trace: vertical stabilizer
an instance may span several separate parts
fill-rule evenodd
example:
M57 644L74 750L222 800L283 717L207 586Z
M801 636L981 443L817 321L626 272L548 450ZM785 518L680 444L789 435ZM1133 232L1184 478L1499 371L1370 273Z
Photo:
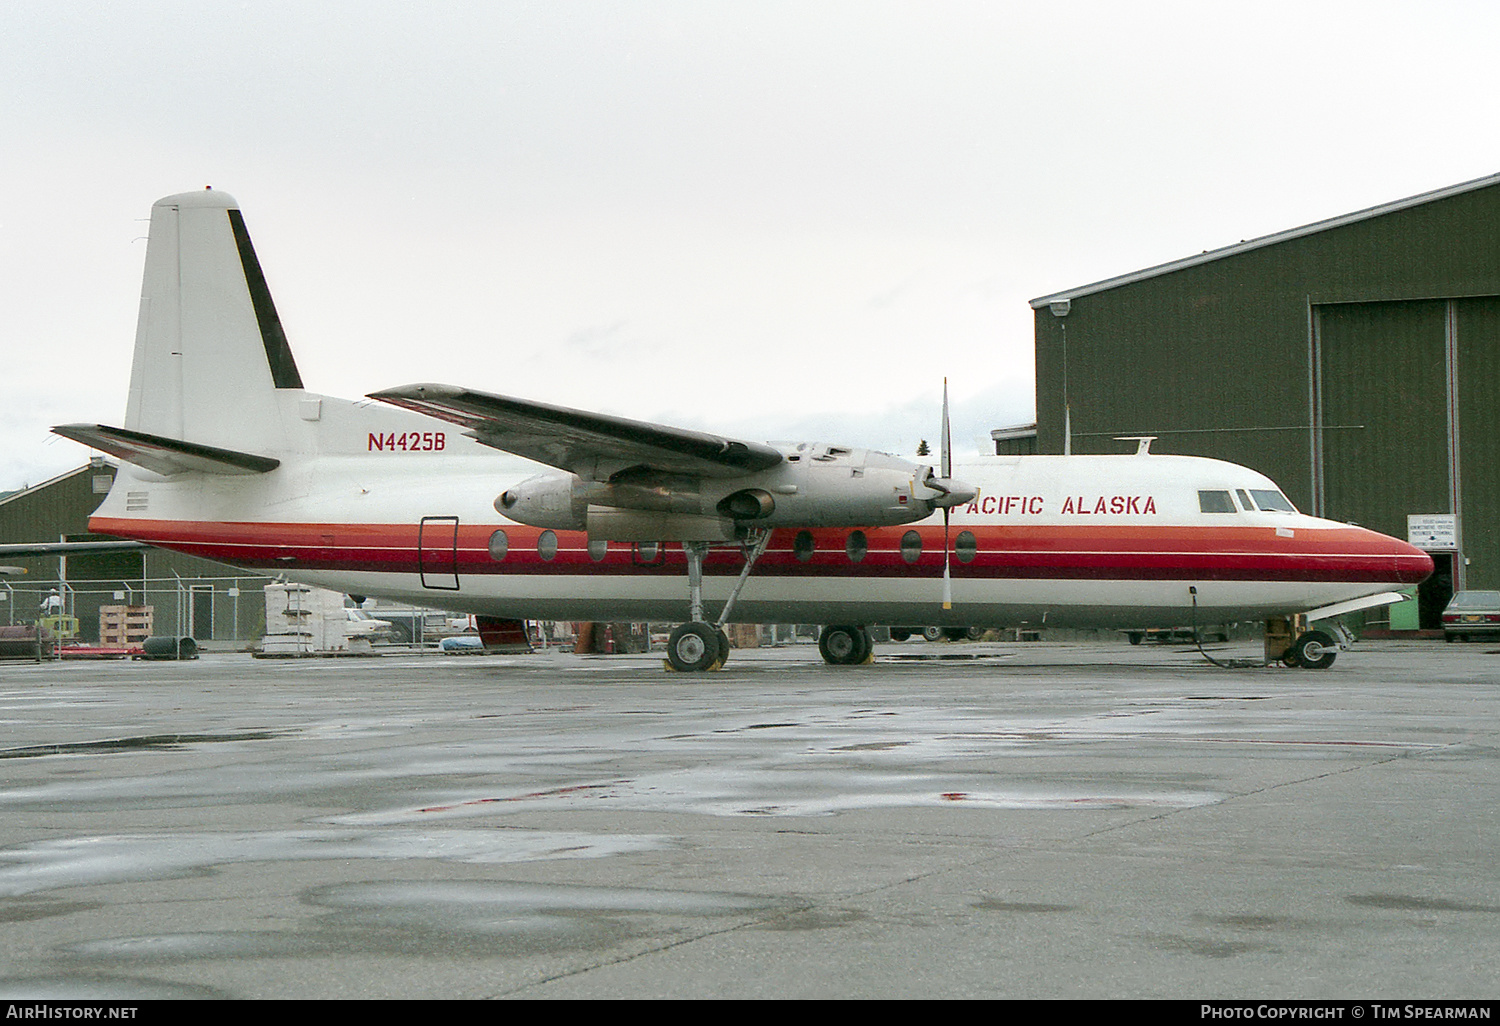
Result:
M302 388L301 380L236 201L225 193L207 190L166 197L153 205L125 426L129 430L230 450L271 451L285 448L276 390Z

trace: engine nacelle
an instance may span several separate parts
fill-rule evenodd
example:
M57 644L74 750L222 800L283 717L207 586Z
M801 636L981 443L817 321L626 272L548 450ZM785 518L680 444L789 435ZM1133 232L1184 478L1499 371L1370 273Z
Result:
M534 476L513 485L495 499L494 508L502 515L525 525L556 530L585 530L588 505L585 483L577 476L567 473L553 473Z
M495 500L495 510L514 521L534 527L582 531L611 540L720 540L732 537L735 527L775 528L896 526L924 519L936 510L971 500L975 489L957 480L937 478L933 468L881 453L830 446L798 445L777 468L730 478L697 478L646 471L618 474L609 481L587 481L567 471L538 475L510 487Z
M742 525L771 528L896 526L924 519L940 508L972 499L975 489L958 481L937 478L931 467L878 452L823 445L800 445L788 452L783 465L721 486L732 490L718 498L714 509Z

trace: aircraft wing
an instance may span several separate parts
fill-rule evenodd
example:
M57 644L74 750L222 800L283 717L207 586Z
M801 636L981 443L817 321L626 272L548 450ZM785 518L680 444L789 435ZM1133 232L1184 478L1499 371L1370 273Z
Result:
M729 478L768 469L782 462L782 453L768 445L439 384L417 384L370 393L370 397L465 427L482 444L577 474L586 479L602 481L624 469L643 468L684 475Z

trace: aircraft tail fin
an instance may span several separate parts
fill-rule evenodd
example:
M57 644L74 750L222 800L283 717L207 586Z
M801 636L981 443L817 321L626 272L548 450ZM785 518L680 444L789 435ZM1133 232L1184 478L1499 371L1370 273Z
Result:
M277 451L286 447L277 392L304 387L236 200L225 193L208 190L166 197L153 205L125 426L125 430L160 440L176 440L231 453Z

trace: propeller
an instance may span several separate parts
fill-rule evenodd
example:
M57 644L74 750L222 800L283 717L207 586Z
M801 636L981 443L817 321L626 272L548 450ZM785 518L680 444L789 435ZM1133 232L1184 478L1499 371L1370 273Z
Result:
M945 481L952 481L952 460L947 379L945 376L943 387L943 409L940 448L941 477ZM944 529L944 557L942 605L944 610L950 610L952 606L951 565L951 547L949 538L951 511L951 505L945 503L943 507Z

